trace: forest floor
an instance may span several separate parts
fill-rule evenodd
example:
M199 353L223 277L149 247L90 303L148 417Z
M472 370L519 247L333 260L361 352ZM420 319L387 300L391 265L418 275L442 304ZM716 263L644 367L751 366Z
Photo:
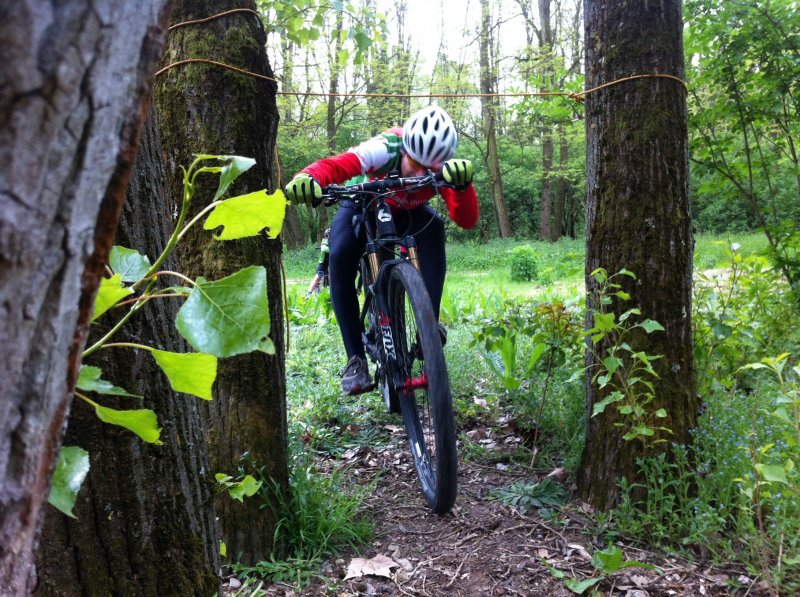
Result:
M468 459L460 463L458 499L452 512L442 517L429 512L422 497L401 427L387 426L390 439L383 445L352 448L339 458L323 457L317 465L322 469L344 469L352 481L367 485L377 480L362 515L375 522L374 541L357 553L347 552L325 562L320 576L303 588L281 583L261 585L266 594L287 597L313 596L358 597L383 596L461 596L468 597L529 596L575 596L564 583L604 577L581 594L628 597L683 596L759 596L768 594L765 585L735 566L720 567L642 548L629 541L616 541L626 560L645 562L660 570L629 567L604 576L591 565L592 554L607 547L599 537L600 528L589 506L573 498L560 507L555 515L541 517L536 509L526 513L492 499L492 491L519 481L534 482L547 475L547 470L537 475L501 456L522 439L512 433L484 439L489 454L497 448L499 458ZM564 574L559 581L544 563ZM560 478L570 495L575 488Z

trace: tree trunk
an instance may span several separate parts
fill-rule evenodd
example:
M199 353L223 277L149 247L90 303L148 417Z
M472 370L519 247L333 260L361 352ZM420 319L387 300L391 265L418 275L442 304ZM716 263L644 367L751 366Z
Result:
M622 440L628 421L612 407L588 420L585 445L578 475L579 494L600 509L611 508L618 500L618 481L624 476L630 483L641 480L636 458L666 449L670 442L687 445L691 443L690 429L695 426L698 406L695 394L691 324L692 240L688 176L686 89L674 80L653 78L624 82L586 96L587 171L587 246L586 279L589 314L596 307L597 284L589 272L601 266L611 274L625 268L635 273L637 280L624 277L623 289L633 296L627 304L613 304L617 313L634 306L641 307L642 317L659 321L666 331L632 337L632 348L663 357L654 363L659 379L654 380L656 399L646 407L649 413L663 407L669 415L655 423L671 429L672 435L655 434L669 442L659 443ZM587 89L631 75L658 72L684 79L681 0L667 0L657 3L613 3L585 0ZM588 381L588 412L605 394ZM598 361L587 351L589 378ZM602 359L608 347L600 344L595 347Z
M554 241L558 239L560 228L559 222L553 218L554 205L553 188L553 172L554 140L552 132L553 125L549 118L545 118L540 129L542 148L542 162L540 204L540 237L546 241ZM538 5L540 22L539 37L539 49L542 72L542 78L546 89L553 88L554 80L554 68L553 61L554 37L551 22L551 0L538 0Z
M558 125L559 162L558 175L556 185L556 193L553 214L554 230L554 240L558 240L562 235L566 233L567 227L565 223L565 215L566 195L569 184L568 178L566 173L568 168L569 148L563 125Z
M512 231L505 204L502 180L500 173L499 160L497 152L494 105L490 97L481 97L484 134L487 144L487 149L485 157L485 165L492 189L494 209L497 221L498 229L501 238L511 237ZM480 41L480 85L482 94L493 93L494 88L493 79L494 68L490 59L491 31L491 22L489 0L481 0L482 22Z
M271 327L270 336L276 347L276 356L256 352L221 361L209 413L210 429L208 435L210 473L250 474L287 488L286 422L282 304L280 273L280 243L263 237L225 242L212 241L208 232L196 227L186 235L178 248L179 269L191 277L201 275L214 281L255 263L266 267ZM188 165L196 153L235 154L256 158L257 165L236 180L230 193L243 194L261 189L271 181L278 115L275 102L276 84L208 64L191 64L168 70L156 87L157 114L167 166L170 194L174 201L181 196L182 177L178 167ZM201 24L178 29L171 33L167 52L170 62L200 56L272 77L264 48L265 35L259 18L247 13L236 13ZM270 555L275 522L272 512L256 496L239 503L223 492L216 495L215 505L227 551L246 565L254 564ZM255 9L252 0L178 0L173 16L173 22L205 18L238 7ZM199 178L191 218L213 197L217 177Z
M152 357L144 351L116 347L89 356L86 363L102 368L104 378L144 399L102 397L101 403L116 408L152 408L160 419L162 447L146 443L123 428L102 423L89 405L78 403L71 416L63 445L78 445L90 452L91 468L74 506L77 521L52 508L48 512L37 559L39 582L36 595L193 595L207 597L218 590L219 555L217 530L211 498L213 478L209 473L198 398L175 393ZM160 255L172 230L159 144L151 112L139 150L120 223L115 244L145 252L152 261ZM180 301L151 301L115 335L114 342L134 342L176 352L188 352L174 325ZM111 328L108 321L91 335L97 340ZM176 269L174 263L166 262L165 269Z
M40 531L53 470L91 317L93 301L113 239L152 83L151 78L163 46L163 28L170 2L155 0L139 3L91 3L80 0L65 0L59 3L3 2L0 25L0 164L0 339L0 486L0 595L27 595L32 577L33 553Z
M548 125L541 127L542 151L542 166L541 181L540 204L540 235L542 240L549 241L555 240L553 230L553 199L551 191L552 185L552 169L554 149L554 145L552 136L549 131Z

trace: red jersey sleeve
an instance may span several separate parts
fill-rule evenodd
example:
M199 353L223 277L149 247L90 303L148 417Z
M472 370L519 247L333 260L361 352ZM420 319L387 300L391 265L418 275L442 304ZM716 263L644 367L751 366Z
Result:
M301 171L311 176L323 187L332 184L340 184L355 176L363 174L361 162L356 154L348 151L333 157L323 159L313 163Z
M472 184L470 184L463 190L458 190L446 187L440 189L440 193L447 205L450 218L460 227L466 229L473 228L477 223L479 215L479 210L476 192Z

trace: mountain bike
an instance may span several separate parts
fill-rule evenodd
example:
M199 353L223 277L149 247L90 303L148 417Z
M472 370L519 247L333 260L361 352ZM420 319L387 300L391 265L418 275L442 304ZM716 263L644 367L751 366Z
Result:
M457 494L457 458L455 428L449 382L439 325L420 272L420 262L415 239L410 235L398 235L388 200L398 192L446 185L439 173L413 177L393 177L347 186L331 185L323 188L323 197L328 205L346 201L361 214L360 225L364 227L366 239L365 251L360 262L360 286L363 297L361 316L365 352L375 365L375 379L390 412L401 412L416 471L427 503L436 513L444 514L452 508Z

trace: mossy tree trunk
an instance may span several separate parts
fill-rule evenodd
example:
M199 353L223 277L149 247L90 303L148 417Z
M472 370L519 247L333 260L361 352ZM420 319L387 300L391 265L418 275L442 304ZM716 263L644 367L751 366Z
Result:
M625 268L637 274L636 281L623 276L623 289L633 297L626 303L615 302L616 313L638 305L643 317L658 321L667 331L631 338L632 348L663 357L654 364L658 374L655 402L646 407L650 413L663 406L669 415L655 423L671 429L673 434L658 434L666 443L626 441L621 437L630 423L612 407L587 422L585 445L577 480L581 495L598 508L612 507L618 499L618 481L624 476L630 483L641 479L635 459L668 448L671 442L689 445L697 414L691 326L691 299L693 243L689 197L686 89L677 81L660 77L627 81L586 96L587 177L587 239L586 280L589 310L596 307L597 284L590 272L601 266L611 274ZM585 0L586 88L643 73L661 73L684 79L681 1L645 2L605 2ZM588 410L606 394L588 381ZM587 352L588 375L591 379L597 359ZM608 347L602 344L594 347L603 358Z
M0 15L0 265L0 485L0 595L27 595L32 588L34 552L42 525L53 472L71 402L96 293L113 240L152 85L152 74L160 58L170 1L116 2L89 2L85 0L4 2Z
M241 472L274 480L283 488L287 487L286 423L282 302L280 272L280 242L259 238L223 242L213 241L209 233L198 227L186 235L177 250L180 270L190 276L216 280L254 264L266 267L271 327L270 336L276 347L276 356L254 353L221 360L213 400L208 407L209 429L207 434L211 475L220 472L237 477ZM168 69L156 86L157 118L162 139L171 200L177 202L181 196L182 176L179 167L190 164L195 153L236 154L254 158L258 164L234 182L231 194L243 194L265 188L274 182L272 168L278 120L275 83L210 64L190 64ZM264 47L265 35L260 19L252 13L237 12L199 24L178 28L171 32L165 59L169 63L189 58L205 58L272 78ZM247 565L265 559L271 551L275 520L270 508L263 508L258 496L239 502L220 492L214 500L227 552ZM252 0L177 0L173 14L173 23L206 18L236 8L256 9ZM218 180L216 176L199 177L190 218L211 201Z
M63 443L82 447L90 452L91 469L75 504L76 521L53 509L49 511L36 561L40 580L36 595L116 595L121 596L164 595L209 597L218 589L219 549L211 493L213 478L209 473L198 398L175 393L148 352L126 348L114 348L91 354L86 363L102 368L104 378L143 399L103 397L98 401L115 409L152 408L158 415L163 445L147 444L123 428L102 423L88 405L81 403L74 408ZM154 262L163 249L172 230L157 133L151 116L142 139L117 234L116 244L143 252ZM133 342L173 352L189 351L173 325L181 300L171 299L150 302L115 335L114 342ZM110 329L109 322L91 334L95 341ZM165 263L164 269L177 269L173 259Z

